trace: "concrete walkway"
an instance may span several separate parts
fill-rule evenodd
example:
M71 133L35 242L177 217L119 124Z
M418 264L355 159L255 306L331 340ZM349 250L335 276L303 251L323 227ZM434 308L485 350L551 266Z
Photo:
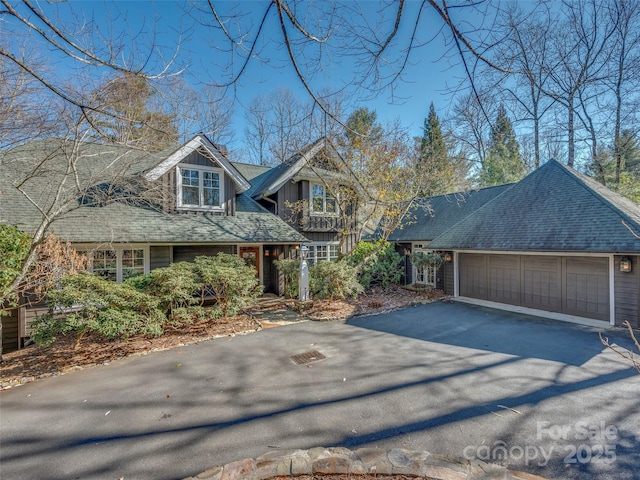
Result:
M459 304L434 303L383 315L357 318L345 323L304 322L265 330L251 335L225 338L134 358L37 382L0 393L0 477L14 479L171 479L182 478L244 458L254 458L270 450L306 449L319 446L368 447L388 450L398 448L493 461L517 470L526 470L548 478L605 479L627 480L637 478L640 470L640 375L600 344L596 329ZM607 331L614 343L631 346L623 330ZM310 363L296 364L291 357L312 352L322 354Z

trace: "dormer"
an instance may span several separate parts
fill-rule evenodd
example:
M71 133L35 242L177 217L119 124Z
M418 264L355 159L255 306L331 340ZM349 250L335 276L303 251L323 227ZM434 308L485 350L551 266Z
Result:
M145 174L146 179L153 182L161 182L165 191L170 192L165 202L166 210L179 213L199 213L219 215L235 215L235 196L248 190L251 186L248 182L228 160L221 149L211 142L202 134L198 134L175 152Z

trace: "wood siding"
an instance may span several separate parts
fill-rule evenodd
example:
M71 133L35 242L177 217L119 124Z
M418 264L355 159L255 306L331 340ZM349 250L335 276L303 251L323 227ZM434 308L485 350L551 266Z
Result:
M194 260L196 256L214 256L220 252L230 254L235 254L233 246L207 245L192 245L188 246L173 246L173 262L187 261L190 262Z
M18 308L13 308L8 310L9 315L0 317L2 324L2 352L7 353L15 351L19 348Z
M150 260L150 270L152 270L169 266L172 260L172 247L168 246L152 246L149 248Z
M609 259L602 257L575 257L520 255L472 254L461 253L460 257L460 295L497 302L607 321L609 320Z
M640 291L640 262L638 256L625 256L632 261L632 271L628 273L619 271L620 262L623 256L614 256L614 263L615 306L615 315L616 325L622 325L625 321L629 321L633 327L640 327L640 307L639 303Z
M286 222L294 228L308 236L307 234L313 232L341 233L344 230L342 216L336 215L311 214L309 205L310 193L310 183L307 179L296 182L288 182L284 184L276 194L278 206L278 215ZM355 220L355 213L353 217Z
M235 201L235 182L222 170L222 181L224 197L222 200L222 211L199 211L177 210L177 191L176 168L185 164L197 166L214 167L221 168L219 164L213 161L196 151L192 153L175 167L162 176L160 180L162 183L164 193L163 196L163 211L171 213L217 215L226 215L230 216L235 215L236 208Z
M444 283L443 288L444 292L448 295L454 295L454 288L455 290L454 283L454 262L445 262L443 266L444 276ZM454 255L451 253L452 257Z

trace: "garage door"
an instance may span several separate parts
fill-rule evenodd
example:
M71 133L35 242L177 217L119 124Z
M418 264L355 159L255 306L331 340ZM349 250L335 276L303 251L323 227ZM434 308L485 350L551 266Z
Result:
M514 305L608 321L609 317L609 290L608 259L592 257L530 256L520 255L459 254L460 276L460 295Z
M604 320L609 320L609 289L608 258L599 258L568 257L564 259L563 278L564 287L563 304L563 312L574 315L583 316Z

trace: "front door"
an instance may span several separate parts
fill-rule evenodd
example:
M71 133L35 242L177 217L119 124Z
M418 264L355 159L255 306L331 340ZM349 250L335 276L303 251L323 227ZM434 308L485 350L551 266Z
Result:
M252 266L256 271L256 277L260 278L260 246L240 246L239 249L239 256L244 260L246 264Z

